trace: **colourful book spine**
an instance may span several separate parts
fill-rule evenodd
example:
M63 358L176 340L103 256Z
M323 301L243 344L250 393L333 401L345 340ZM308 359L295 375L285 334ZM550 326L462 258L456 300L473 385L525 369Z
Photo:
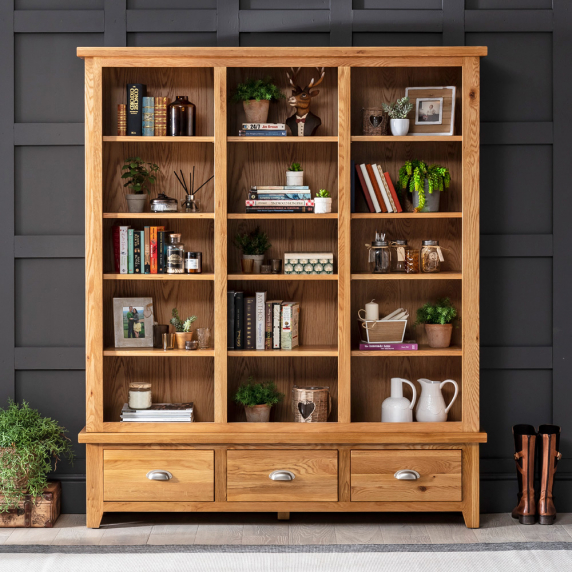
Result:
M248 207L270 206L285 207L301 207L299 206L314 207L315 205L314 200L246 200L245 204Z
M128 226L120 226L120 274L127 274L128 272Z
M418 350L418 343L365 343L361 342L359 349L361 351L414 351Z
M143 119L142 117L143 136L154 136L154 97L143 97Z
M235 292L235 303L234 305L235 309L234 332L234 339L235 337L234 348L237 350L244 349L244 292Z
M286 130L239 130L239 136L247 136L258 137L265 136L263 137L272 136L285 137L287 134Z
M235 350L235 330L234 326L235 316L235 292L230 290L227 293L227 350Z
M128 229L128 273L133 275L134 271L134 229Z
M280 192L272 193L263 193L255 191L250 191L248 194L248 200L312 200L311 193L278 193Z
M154 108L155 115L154 120L154 132L155 136L167 136L167 108L169 101L169 97L155 97Z
M245 350L256 350L256 297L244 297L244 321L245 325L244 329L245 341Z
M368 190L366 185L360 165L356 163L355 169L359 179L361 188L367 203L370 213L374 213L375 209Z
M142 84L127 84L127 117L126 121L127 125L127 136L142 136L142 129L143 97L145 96L146 86Z
M158 269L158 273L161 274L165 273L165 258L166 246L168 242L168 237L169 231L162 230L157 232L157 247Z
M265 305L265 350L272 350L272 328L273 306L273 301L267 301Z
M285 185L287 186L255 186L251 187L251 191L265 192L272 191L309 191L311 187L304 185L299 186L295 185L289 185L291 186Z
M281 307L282 301L275 301L273 304L273 311L272 340L272 349L281 349Z
M157 227L153 226L150 229L150 274L157 274L158 269L157 252Z
M242 123L242 130L285 130L287 126L283 123Z
M127 136L126 110L126 104L118 104L117 109L117 136Z
M142 260L141 239L142 231L134 231L133 236L133 253L134 273L141 274L142 269L141 258Z
M144 262L145 274L150 274L150 227L145 225L144 230Z
M246 207L246 213L266 213L270 214L275 213L314 213L314 206L299 206L285 207L263 206L255 207Z
M284 302L282 306L281 337L281 349L286 350L291 350L299 345L298 338L299 308L299 304L295 302Z
M256 350L265 350L265 325L266 323L265 310L267 292L256 292L256 316L255 320L256 324L255 337L255 344Z
M113 242L114 258L114 268L116 273L120 274L120 226L115 225L117 226L113 226L112 233Z

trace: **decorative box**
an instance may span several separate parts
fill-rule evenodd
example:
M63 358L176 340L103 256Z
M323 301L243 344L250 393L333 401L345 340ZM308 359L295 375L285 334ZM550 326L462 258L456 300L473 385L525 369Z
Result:
M284 274L333 274L333 253L284 253Z
M61 486L59 481L48 482L48 487L44 490L43 494L35 499L29 495L25 495L16 508L0 514L0 527L17 528L15 527L31 528L39 527L48 528L52 528L60 515L61 501Z

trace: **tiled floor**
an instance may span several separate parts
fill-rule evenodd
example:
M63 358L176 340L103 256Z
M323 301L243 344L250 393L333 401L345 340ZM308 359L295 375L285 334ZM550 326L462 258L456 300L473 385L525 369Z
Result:
M481 529L471 530L466 528L459 514L314 514L292 514L291 521L277 521L275 513L263 514L142 514L124 513L105 515L101 529L85 529L85 515L62 515L53 529L0 529L0 544L98 545L189 544L297 545L318 544L408 544L487 543L522 542L572 542L572 514L559 515L553 526L522 526L508 514L481 515Z

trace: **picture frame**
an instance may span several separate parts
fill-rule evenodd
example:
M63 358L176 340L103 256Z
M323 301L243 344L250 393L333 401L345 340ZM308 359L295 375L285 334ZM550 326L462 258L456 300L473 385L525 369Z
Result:
M410 123L409 135L416 136L450 136L454 135L456 88L455 86L442 86L438 87L406 87L405 94L413 105L413 108L409 115ZM425 120L419 121L419 111L424 102L434 102L433 105L439 104L438 121L429 121Z
M420 96L416 101L415 125L441 125L443 117L443 97L433 98L421 98Z
M147 348L153 347L153 325L154 319L152 298L113 298L113 312L115 343L115 347L120 348L132 347L137 348Z

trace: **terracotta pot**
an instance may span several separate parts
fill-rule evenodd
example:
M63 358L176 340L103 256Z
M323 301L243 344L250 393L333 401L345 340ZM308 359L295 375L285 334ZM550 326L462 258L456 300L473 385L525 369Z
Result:
M262 405L258 405L251 407L245 406L245 410L247 422L269 422L271 407L272 406L264 404Z
M176 332L176 345L177 349L181 349L184 350L185 348L185 342L187 341L191 341L193 338L194 332Z
M428 339L429 346L435 348L445 348L450 346L453 326L452 324L425 324L425 329Z
M270 100L262 100L258 101L254 100L250 100L248 101L244 101L243 105L246 116L246 122L251 123L263 123L267 122Z

